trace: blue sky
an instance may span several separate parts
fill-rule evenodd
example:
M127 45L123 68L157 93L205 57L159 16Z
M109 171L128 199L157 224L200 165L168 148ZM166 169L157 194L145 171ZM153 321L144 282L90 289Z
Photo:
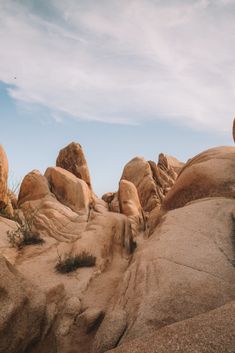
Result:
M144 0L102 0L98 1L52 0L45 1L27 0L0 0L0 42L1 46L0 67L0 142L5 148L8 155L10 167L10 179L17 180L33 169L45 170L47 166L54 165L59 149L72 141L78 141L84 148L90 170L95 191L100 195L107 191L116 190L124 165L137 154L156 161L159 152L170 154L184 161L207 148L218 145L232 145L231 130L235 99L235 0L164 1Z

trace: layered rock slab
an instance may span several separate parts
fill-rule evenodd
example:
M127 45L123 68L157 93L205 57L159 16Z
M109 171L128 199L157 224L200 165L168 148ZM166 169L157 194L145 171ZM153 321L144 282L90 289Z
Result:
M233 223L231 214L235 205L235 201L222 198L216 198L201 201L167 213L162 223L145 243L137 249L130 265L110 305L107 316L98 331L94 343L93 352L100 353L112 348L112 344L120 344L136 338L141 337L158 328L210 311L235 299L235 270L233 266L234 254L232 234L233 234ZM126 319L120 328L120 319L115 320L115 312L125 312ZM105 327L109 327L110 334L108 338L105 334ZM115 332L122 332L121 336L117 337Z

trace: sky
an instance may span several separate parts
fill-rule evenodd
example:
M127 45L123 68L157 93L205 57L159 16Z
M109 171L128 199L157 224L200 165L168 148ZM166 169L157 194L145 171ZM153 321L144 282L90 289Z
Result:
M235 111L235 0L51 0L0 0L0 142L6 150L9 161L9 184L15 184L33 169L38 169L43 173L48 166L54 165L59 150L72 141L82 143L90 171L94 189L98 195L116 190L124 165L132 158L138 155L156 161L160 152L172 155L183 161L208 148L220 145L232 145L231 131L232 121Z

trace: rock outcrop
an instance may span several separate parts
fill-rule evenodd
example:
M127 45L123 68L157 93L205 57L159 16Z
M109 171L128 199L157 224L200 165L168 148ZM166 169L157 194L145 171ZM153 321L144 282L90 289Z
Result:
M13 210L9 196L8 187L7 182L8 184L8 162L6 154L2 146L0 144L0 211L4 212L6 215L11 216L13 215Z
M235 299L235 269L233 265L234 253L231 235L233 231L233 225L231 213L235 205L235 201L228 199L213 198L208 200L201 201L167 213L161 224L147 241L137 248L131 263L124 276L107 311L107 314L96 335L93 352L101 353L116 346L117 341L121 344L145 335L152 331L179 321L187 319L214 309ZM120 319L115 320L115 312L125 312L126 320L123 324L122 329L118 326ZM110 327L108 338L105 334L106 327ZM109 322L109 316L112 312L112 318ZM122 334L117 336L117 332Z
M7 184L8 174L8 164L7 157L4 150L2 146L0 144L0 207L3 208L7 206L8 202L8 196L7 198L8 192Z
M20 206L24 203L28 201L33 201L42 199L47 196L52 196L49 186L48 181L38 170L33 170L25 176L21 184L19 193L18 198L18 205Z
M136 157L125 166L119 185L118 192L105 194L101 200L92 191L89 172L82 149L79 144L72 143L60 151L55 167L48 168L44 175L35 170L26 175L21 186L14 220L0 217L0 353L103 353L107 352L158 353L168 352L217 353L234 353L235 341L235 260L234 237L235 213L235 147L222 147L208 150L191 159L184 165L172 157L161 154L157 163ZM22 248L9 247L9 234L16 236L20 226L15 220L17 214L21 224L30 224L26 230L39 235L44 242L39 244L26 243ZM4 180L1 197L6 197L7 187L7 174L0 169L0 182ZM58 267L65 259L73 271L67 274L58 272ZM80 268L73 267L78 260L83 253L87 258ZM2 155L0 165L6 156ZM1 204L6 206L7 199Z
M219 308L197 316L193 318L170 325L122 345L115 349L107 352L108 353L174 353L178 352L203 353L213 353L217 352L222 353L233 353L235 345L235 303L234 301Z
M86 160L81 146L80 144L72 142L69 145L62 149L60 151L56 161L56 166L64 169L69 171L73 174L78 178L81 179L86 182L86 183L90 189L92 188L91 183L90 175Z
M126 180L132 182L136 186L141 204L142 207L145 212L150 212L157 207L160 207L166 195L169 190L173 185L177 177L176 169L178 172L182 164L175 159L174 160L175 170L169 163L170 159L161 153L157 164L152 161L147 162L143 159L145 158L137 157L131 160L125 167L122 175L121 180Z
M218 148L213 148L201 153L188 161L181 171L178 177L177 182L168 193L164 201L163 206L166 210L168 210L184 206L187 203L201 198L221 196L231 198L235 198L235 172L234 174L235 166L235 147L216 147Z
M127 216L132 216L142 218L142 209L136 188L134 184L126 180L121 180L119 184L119 200L121 213L125 214Z
M49 183L51 190L58 200L63 204L69 207L75 212L79 213L81 211L89 212L89 205L91 204L92 200L91 196L91 192L86 182L78 178L73 174L66 170L59 167L51 167L46 170L45 175Z
M42 325L46 315L46 300L44 295L40 291L40 290L24 279L20 274L4 257L0 256L0 303L1 307L0 314L0 353L18 353L25 352L28 347L40 339L42 332Z

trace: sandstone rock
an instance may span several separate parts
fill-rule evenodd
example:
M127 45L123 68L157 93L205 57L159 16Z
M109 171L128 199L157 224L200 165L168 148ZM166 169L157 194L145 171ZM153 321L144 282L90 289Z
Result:
M136 186L141 204L144 210L149 212L150 211L157 206L161 204L160 203L156 185L152 176L152 172L149 163L140 157L136 157L129 162L125 167L122 175L121 180L126 180L132 182Z
M45 298L38 288L36 288L25 280L4 257L0 256L0 302L1 306L0 317L0 353L17 353L24 352L32 343L40 338L42 324L45 317Z
M232 134L233 132L233 139L235 143L235 119L234 117L233 124L233 129Z
M112 212L120 213L120 205L118 196L118 192L117 192L113 194L115 195L114 196L112 200L109 204L109 210Z
M126 180L121 180L119 183L119 200L121 213L125 214L127 216L134 216L142 218L142 209L136 188L134 184Z
M0 144L0 209L6 207L8 203L8 190L7 186L8 172L8 162L6 154L2 146Z
M59 201L70 208L75 212L85 211L87 213L89 210L89 206L91 203L91 194L90 190L87 185L84 181L78 178L73 174L66 170L59 167L51 167L46 170L45 175L50 185L52 191Z
M140 201L142 207L145 212L151 212L155 207L159 208L163 201L167 193L174 184L177 177L176 170L179 170L179 163L176 159L174 162L178 169L171 166L169 162L170 158L161 153L159 156L158 164L152 161L145 161L144 158L137 157L131 160L125 167L122 175L121 180L126 180L131 182L135 185L138 192L139 197Z
M174 170L177 175L178 175L181 170L183 167L185 163L184 163L180 161L176 158L172 156L166 155L164 155L167 160L168 165Z
M119 344L144 336L152 331L179 321L184 320L217 308L235 299L235 269L233 265L234 254L232 237L233 225L231 213L235 205L235 201L223 198L214 198L200 201L167 213L161 223L149 239L140 246L135 253L131 263L122 280L107 310L107 316L120 310L125 310L127 315L127 326ZM96 339L100 342L105 334L104 330L109 326L106 319L98 330ZM109 335L110 342L117 342L116 327L113 323L109 325L113 328ZM106 345L100 346L98 353L102 353Z
M106 352L110 353L177 353L185 352L196 353L233 353L235 345L235 303L234 301L219 308L200 315L193 318L176 323L165 327L152 333L138 338L120 346L113 350Z
M201 153L186 163L179 175L177 181L165 198L163 206L166 210L172 209L184 206L188 202L202 198L208 197L221 196L232 198L235 198L235 172L234 174L235 166L235 147L219 147L217 148L213 148Z
M50 191L48 182L45 176L42 176L39 171L32 171L24 178L20 188L18 203L19 205L26 215L29 212L34 214L32 222L35 229L46 237L51 237L59 241L69 242L78 238L81 231L86 227L87 216L85 213L83 217L78 217L78 214L73 211L69 208L60 203Z
M99 334L95 337L92 349L92 353L103 353L117 345L120 339L125 331L127 324L127 319L126 312L123 310L115 310L115 312L112 312L108 314L105 318L102 324L103 329L101 334Z
M40 174L41 173L37 170L33 170L33 171L27 174L24 178L20 187L20 189L18 199L18 205L21 206L24 202L29 201L39 200L47 196L51 195L48 182L46 178Z
M81 179L86 182L89 188L91 189L91 183L89 170L87 164L81 145L73 142L69 144L69 145L62 149L60 151L56 161L56 166L65 169L69 171L73 174L80 179Z
M96 268L99 270L104 271L112 262L114 256L126 256L131 253L133 246L133 237L129 221L125 215L110 212L106 212L101 214L96 213L85 229L80 235L80 237L73 245L71 252L74 255L85 251L92 255L96 258Z
M13 209L17 209L18 205L18 199L16 195L12 190L8 189L8 196L11 204L13 208Z
M114 198L115 194L114 192L109 192L105 193L102 197L102 201L103 199L106 203L110 204Z

